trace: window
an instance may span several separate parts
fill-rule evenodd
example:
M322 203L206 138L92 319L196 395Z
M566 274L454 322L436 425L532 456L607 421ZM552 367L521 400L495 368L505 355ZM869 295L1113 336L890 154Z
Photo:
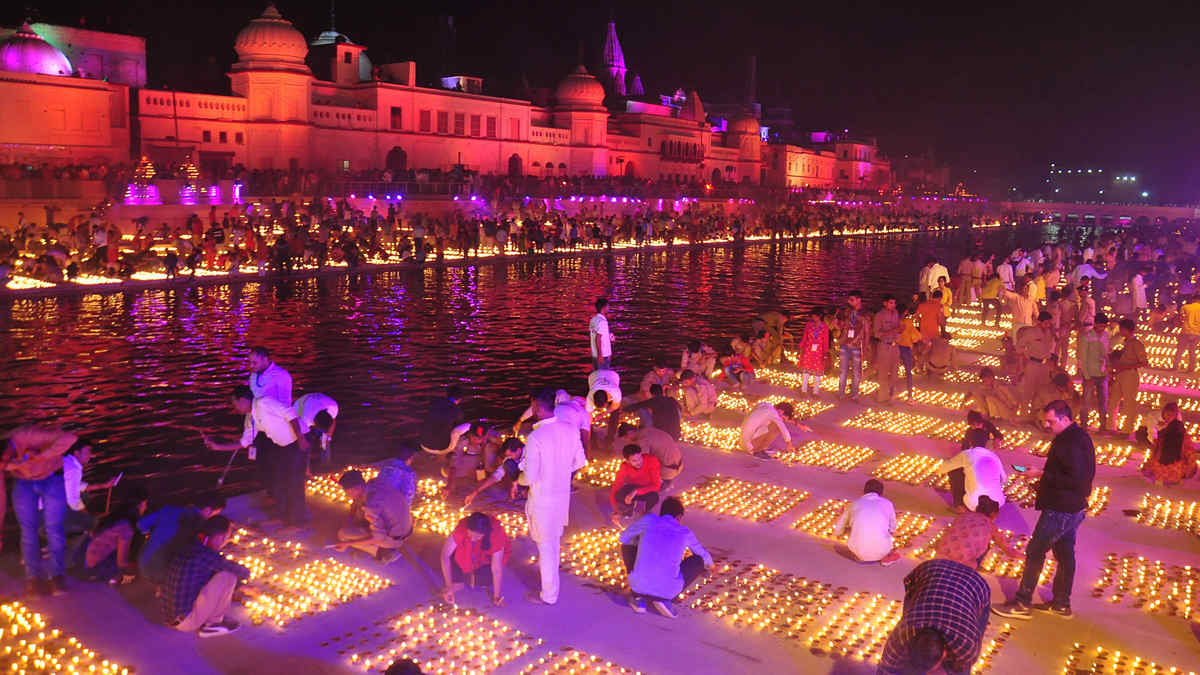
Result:
M398 130L402 128L402 107L393 106L391 109L391 128L394 130Z
M240 145L244 143L244 137L243 132L235 132L235 143Z
M419 131L427 133L431 131L431 110L421 110L419 114Z
M352 56L350 52L346 51L343 55L343 64L351 64L352 60Z
M212 141L212 136L211 131L207 130L202 131L202 136L203 142L207 143Z
M472 115L470 122L470 135L476 137L481 135L481 115Z
M520 140L520 120L515 118L510 120L510 137L515 140Z
M223 131L219 131L219 142L223 144L228 143L227 132Z
M437 115L437 133L442 134L447 134L449 131L449 114L445 111L439 111Z
M497 119L493 116L488 116L486 122L486 136L489 138L496 138L497 134Z
M351 167L351 165L350 160L343 160L342 165L343 170L345 171L349 171Z
M456 113L454 119L454 134L460 136L465 135L465 114L461 113Z

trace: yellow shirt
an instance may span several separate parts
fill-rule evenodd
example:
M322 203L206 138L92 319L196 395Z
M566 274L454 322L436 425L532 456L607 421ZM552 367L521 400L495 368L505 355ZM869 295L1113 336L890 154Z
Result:
M1200 335L1200 301L1187 303L1183 305L1180 310L1183 319L1181 331L1191 335Z
M999 292L1003 285L1003 281L998 278L994 279L990 279L983 284L980 294L981 299L997 299L999 296Z
M921 340L921 332L916 328L913 317L909 316L902 319L901 324L901 331L896 341L897 346L911 347L917 342Z
M1043 275L1038 275L1032 280L1036 288L1034 301L1044 301L1046 297L1045 288L1046 284Z
M938 289L942 292L941 302L943 306L948 308L953 306L953 292L949 286Z

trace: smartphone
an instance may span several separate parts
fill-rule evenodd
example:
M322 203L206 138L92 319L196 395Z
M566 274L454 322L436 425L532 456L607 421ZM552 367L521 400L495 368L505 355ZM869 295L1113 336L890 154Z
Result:
M1022 473L1029 471L1029 467L1014 464L1011 465L1013 470Z

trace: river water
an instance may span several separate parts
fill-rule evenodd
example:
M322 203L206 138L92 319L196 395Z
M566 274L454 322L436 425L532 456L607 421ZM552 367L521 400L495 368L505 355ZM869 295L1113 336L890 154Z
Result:
M1040 231L999 229L980 232L674 250L533 262L518 262L115 294L9 301L0 306L0 431L24 422L76 425L103 445L91 474L106 477L120 470L158 494L181 495L214 487L228 454L206 452L198 432L206 430L232 435L240 431L240 419L229 409L229 390L247 378L247 347L261 343L294 377L294 395L317 390L338 399L341 409L334 449L339 462L378 458L411 439L428 401L447 383L459 382L470 395L464 404L469 416L510 420L521 411L531 388L564 387L581 394L589 368L587 323L597 296L611 297L610 325L616 337L614 364L627 388L635 386L658 353L676 359L685 341L695 337L722 349L755 313L775 306L794 311L837 303L854 287L863 290L871 307L883 292L910 293L923 258L935 252L951 267L970 246L998 252L1038 241ZM250 489L254 477L242 455L225 485L230 492Z

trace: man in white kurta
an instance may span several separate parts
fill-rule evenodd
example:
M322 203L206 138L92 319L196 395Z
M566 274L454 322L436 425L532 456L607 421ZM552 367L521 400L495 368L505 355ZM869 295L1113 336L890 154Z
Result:
M529 483L530 491L526 505L531 537L537 546L542 586L540 596L540 601L550 605L557 603L559 591L560 541L569 516L572 474L587 464L578 426L558 419L553 414L555 404L553 392L542 392L534 401L535 414L539 420L527 438L524 452L519 466Z

